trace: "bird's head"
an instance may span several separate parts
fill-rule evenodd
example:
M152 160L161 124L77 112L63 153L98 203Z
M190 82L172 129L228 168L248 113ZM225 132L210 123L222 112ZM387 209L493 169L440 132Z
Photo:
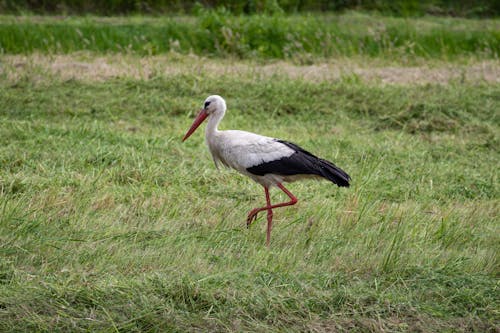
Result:
M217 95L212 95L208 97L207 97L204 103L203 109L206 110L206 111L209 115L213 113L225 112L226 110L226 103L224 99L221 96Z
M201 124L205 119L211 115L218 115L222 116L226 110L226 105L225 101L221 96L217 95L208 96L204 102L203 107L199 112L199 113L193 122L190 128L181 141L185 141Z

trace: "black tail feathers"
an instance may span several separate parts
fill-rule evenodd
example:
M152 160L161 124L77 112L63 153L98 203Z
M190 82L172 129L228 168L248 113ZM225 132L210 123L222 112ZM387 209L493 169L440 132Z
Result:
M332 163L326 160L318 159L318 165L321 176L331 181L340 187L349 187L351 178L347 173Z

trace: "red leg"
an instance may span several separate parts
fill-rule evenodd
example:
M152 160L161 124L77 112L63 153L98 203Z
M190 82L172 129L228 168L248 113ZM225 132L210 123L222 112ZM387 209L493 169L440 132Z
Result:
M266 246L268 246L269 248L270 243L270 239L272 227L272 225L273 211L272 211L270 198L269 191L267 187L265 187L265 191L267 207L267 219L268 223L267 227Z
M272 209L297 204L298 200L292 193L285 188L282 184L278 183L277 185L290 199L290 201L273 205L271 205L268 187L264 187L266 196L266 200L267 206L265 207L256 208L249 212L247 219L247 227L249 227L252 222L257 218L257 214L262 211L267 210L268 212L268 217L267 240L267 245L269 245L272 226L272 218L273 214Z

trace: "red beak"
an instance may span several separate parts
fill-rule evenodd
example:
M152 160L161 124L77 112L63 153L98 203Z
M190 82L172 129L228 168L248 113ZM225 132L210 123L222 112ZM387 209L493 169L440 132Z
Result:
M185 141L200 125L208 116L206 109L201 109L199 113L192 124L190 128L183 138L182 141Z

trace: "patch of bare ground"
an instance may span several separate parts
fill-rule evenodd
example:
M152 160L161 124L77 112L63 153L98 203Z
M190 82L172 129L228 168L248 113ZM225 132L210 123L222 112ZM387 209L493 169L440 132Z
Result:
M252 78L280 76L317 82L326 82L346 79L353 79L365 82L378 82L384 84L397 84L401 85L418 84L447 84L451 82L478 83L500 83L500 60L470 61L466 63L424 63L416 66L388 65L372 60L353 60L345 59L329 60L322 63L310 65L298 65L283 61L262 64L248 61L224 60L216 60L192 56L171 55L142 57L127 55L112 55L98 56L86 54L73 54L71 55L31 55L27 56L13 55L0 57L0 73L9 80L15 81L22 77L33 77L50 75L63 80L102 81L118 78L125 78L146 80L160 76L166 77L183 74L199 74L205 76L228 75L239 75Z

